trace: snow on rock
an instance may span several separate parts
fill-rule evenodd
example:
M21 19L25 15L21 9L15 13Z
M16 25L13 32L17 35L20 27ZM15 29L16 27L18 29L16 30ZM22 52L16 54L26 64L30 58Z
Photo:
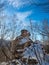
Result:
M27 37L25 37L20 40L19 44L23 44L31 40Z
M39 43L33 42L35 43L30 43L32 44L28 47L25 47L23 50L25 52L22 53L23 57L23 58L27 58L28 59L29 58L38 60L39 58L39 60L41 64L42 65L46 65L44 64L49 65L49 54L46 54L45 56L45 60L43 60L43 54L42 45ZM27 42L31 40L27 37L26 37L21 39L19 44L21 44L21 45L26 43ZM1 63L0 64L1 65L7 65L7 62L3 62ZM20 62L21 61L17 61L20 63L17 65L21 65ZM19 50L17 51L21 51L23 49ZM36 50L36 54L35 53ZM35 55L37 54L37 56ZM38 59L37 58L38 56Z
M46 54L45 57L45 59L48 63L49 61L49 54Z
M0 65L7 65L9 63L5 62L1 62L3 63L0 63Z

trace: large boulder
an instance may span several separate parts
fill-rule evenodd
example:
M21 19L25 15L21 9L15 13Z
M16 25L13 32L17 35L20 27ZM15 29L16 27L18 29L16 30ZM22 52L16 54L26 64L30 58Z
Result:
M49 45L44 45L43 47L45 51L45 53L49 54Z
M11 51L10 50L10 46L11 42L6 40L0 39L0 62L6 61L10 59L11 59L12 55Z

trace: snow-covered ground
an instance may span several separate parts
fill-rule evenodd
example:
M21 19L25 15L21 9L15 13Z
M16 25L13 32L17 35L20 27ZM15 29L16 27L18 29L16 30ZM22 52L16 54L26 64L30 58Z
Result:
M39 44L33 44L35 45L31 45L31 46L27 48L26 46L24 53L23 54L24 56L22 57L30 58L28 57L33 58L37 60L40 59L39 60L41 64L42 65L49 65L49 55L47 53L45 56L45 62L43 59L43 52L41 48L41 45ZM1 65L7 65L9 63L4 62L0 64ZM34 54L34 49L32 48L35 48L36 49L37 57L36 56L35 52ZM16 60L19 64L17 65L21 65L20 61ZM38 57L38 59L36 58ZM13 65L13 64L12 63L12 65ZM39 65L39 64L38 63L38 65Z
M32 60L32 58L37 60L38 61L38 65L49 65L49 54L46 54L44 57L44 54L42 53L44 53L42 49L42 44L38 43L34 43L36 42L32 43L31 42L31 46L27 47L24 48L24 52L22 53L23 57L24 58L28 58L26 59L31 58ZM27 43L25 42L30 41L29 38L23 38L20 42L20 44L24 44L24 42ZM9 62L4 62L0 63L0 65L15 65L10 62L10 64L7 63ZM21 65L20 59L19 62L17 59L16 62L20 63L16 65Z

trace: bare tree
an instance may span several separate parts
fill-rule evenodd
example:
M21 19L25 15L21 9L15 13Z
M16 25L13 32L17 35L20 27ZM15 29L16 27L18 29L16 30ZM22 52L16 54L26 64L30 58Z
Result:
M3 21L5 18L5 16L0 16L0 30L1 38L3 39L4 38L5 28L5 22Z
M16 26L17 23L16 23L17 19L15 14L12 16L5 15L4 13L4 11L0 17L0 36L2 39L6 39L10 38L12 41L15 37L17 28L17 24ZM8 20L9 22L7 24L7 22ZM10 19L10 17L11 17L11 18ZM6 21L6 20L7 20L7 21Z
M47 19L43 19L45 20L41 21L39 25L38 24L36 30L42 37L43 42L44 41L46 41L44 40L49 41L49 23Z
M37 36L40 34L37 32L38 27L38 23L35 21L30 20L30 27L29 25L31 32L31 36L32 40L35 40L33 41L37 40Z
M6 23L7 21L5 20L9 18L8 17L7 15L1 15L0 18L0 38L2 39L6 39L11 36L9 34L11 30L9 27Z
M17 25L16 20L16 15L14 14L12 18L12 26L11 30L12 34L11 39L12 41L15 37L15 35L17 26L16 23Z

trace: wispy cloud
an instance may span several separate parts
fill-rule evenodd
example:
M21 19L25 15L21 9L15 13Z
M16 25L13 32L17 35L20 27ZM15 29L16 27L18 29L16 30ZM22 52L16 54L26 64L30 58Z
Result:
M44 2L49 2L46 0L42 0L44 1L38 0L8 0L9 4L17 8L21 8L27 5L27 6L30 5L32 6L33 2L36 6L36 4Z
M17 8L21 8L22 7L25 5L32 4L30 3L35 1L33 0L8 0L9 4Z
M27 17L31 15L32 11L28 11L26 12L17 12L17 14L16 14L19 20L24 21Z
M16 21L17 25L20 30L21 27L21 29L26 27L30 24L29 23L26 19L27 19L27 17L31 15L32 11L29 11L25 12L17 12L16 17L17 15L18 21Z

